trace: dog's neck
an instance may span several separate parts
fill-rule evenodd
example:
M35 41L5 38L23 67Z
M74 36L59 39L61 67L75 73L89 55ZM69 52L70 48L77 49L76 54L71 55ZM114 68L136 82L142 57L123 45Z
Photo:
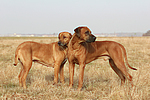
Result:
M79 45L80 47L83 43L87 43L85 41L80 39L76 34L77 33L74 33L69 43L69 47L74 49L74 50L78 48Z
M69 47L65 45L66 46L59 46L60 50L65 50Z
M74 33L71 40L73 44L74 42L75 44L75 42L80 44L81 43L86 41L80 39L76 34L77 33Z

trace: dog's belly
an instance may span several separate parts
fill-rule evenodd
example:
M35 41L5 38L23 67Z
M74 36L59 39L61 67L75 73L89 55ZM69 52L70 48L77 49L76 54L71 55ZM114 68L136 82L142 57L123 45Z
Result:
M34 57L33 56L32 61L35 62L39 63L48 67L54 67L54 60L52 59L44 59L36 57Z
M108 52L102 52L104 53L98 52L94 53L88 53L86 59L86 64L87 64L97 59L104 59L105 61L110 58Z
M97 55L91 55L86 57L86 62L85 60L86 64L87 64L97 59L104 59L105 61L110 59L109 55L107 54L109 53L103 53L100 55L95 56ZM76 59L74 59L74 63L79 64L78 60Z

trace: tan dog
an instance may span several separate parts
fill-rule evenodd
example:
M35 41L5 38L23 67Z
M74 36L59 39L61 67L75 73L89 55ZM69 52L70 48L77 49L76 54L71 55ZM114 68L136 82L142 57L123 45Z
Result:
M42 64L47 66L51 66L54 67L54 83L57 83L58 81L58 74L60 71L60 80L63 84L64 82L64 74L63 67L66 61L67 55L67 47L70 40L72 36L71 33L67 32L61 32L59 35L59 42L55 42L48 44L44 44L30 41L24 42L17 47L15 54L15 63L14 65L16 66L18 62L18 60L20 61L23 67L18 77L19 79L19 83L21 87L23 84L23 88L26 89L26 78L29 71L32 65L32 61L34 61Z
M86 64L89 63L94 60L99 59L97 58L105 56L109 57L109 62L112 68L121 79L121 83L124 83L126 78L130 80L128 81L132 81L132 76L128 73L126 68L125 63L125 61L129 68L136 70L137 69L133 68L128 64L126 52L124 47L120 44L116 42L112 41L96 41L95 42L96 38L93 34L92 36L90 29L86 27L79 27L74 30L75 32L72 37L72 38L69 43L68 48L68 56L69 66L70 80L69 87L71 88L73 84L73 80L75 63L78 64L79 64L80 71L79 78L79 83L78 90L81 90L83 84L83 80L84 70Z

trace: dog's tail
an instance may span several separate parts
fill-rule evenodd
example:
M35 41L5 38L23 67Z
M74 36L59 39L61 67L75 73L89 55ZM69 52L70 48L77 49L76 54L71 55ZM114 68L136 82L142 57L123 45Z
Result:
M18 46L15 52L15 63L12 65L17 66L18 60L18 53L20 48Z
M120 44L120 45L122 48L124 55L125 61L127 65L130 69L137 70L137 69L130 66L127 59L127 56L125 48Z

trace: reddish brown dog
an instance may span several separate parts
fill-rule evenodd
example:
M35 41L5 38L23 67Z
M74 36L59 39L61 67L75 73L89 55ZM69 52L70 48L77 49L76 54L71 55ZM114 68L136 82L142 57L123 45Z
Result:
M67 32L61 32L59 35L59 42L54 42L49 44L45 44L29 41L21 43L17 48L15 54L15 63L14 65L16 66L18 62L18 60L20 61L23 67L22 68L20 73L18 77L19 79L19 83L21 87L23 84L23 88L26 89L26 78L29 71L32 65L32 61L34 61L42 64L47 66L51 66L54 67L54 83L57 83L58 81L58 74L60 71L60 80L63 84L64 82L64 73L63 68L66 61L67 55L68 44L72 36L71 33Z
M93 34L92 36L90 29L86 27L79 27L74 30L75 32L72 37L72 38L69 43L68 48L68 56L69 66L70 80L69 87L71 88L73 84L74 69L75 65L75 64L79 64L80 71L79 76L79 81L78 90L81 90L83 84L83 80L84 70L86 64L89 63L94 60L99 59L97 58L105 56L109 57L109 61L110 65L112 68L121 79L121 83L124 83L126 78L131 82L132 81L132 77L127 71L125 64L125 61L129 68L135 70L137 69L133 68L128 64L126 52L125 48L120 44L116 42L112 41L96 41L95 42L96 38Z

